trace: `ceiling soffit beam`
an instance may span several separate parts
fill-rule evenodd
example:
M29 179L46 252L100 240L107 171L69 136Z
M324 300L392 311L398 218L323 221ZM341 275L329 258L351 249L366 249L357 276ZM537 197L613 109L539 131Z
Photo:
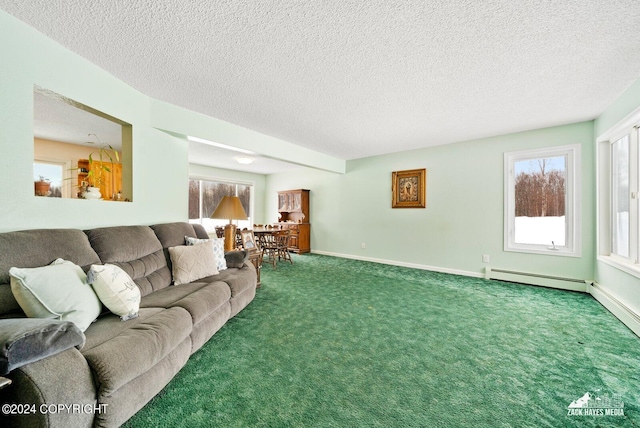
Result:
M173 135L190 136L252 152L267 157L308 167L343 174L346 170L346 161L275 138L237 125L158 100L150 99L150 125L155 128L169 133Z

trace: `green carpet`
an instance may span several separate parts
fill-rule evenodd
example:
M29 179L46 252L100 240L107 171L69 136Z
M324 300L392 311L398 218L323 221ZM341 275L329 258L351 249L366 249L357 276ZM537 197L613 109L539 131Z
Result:
M173 381L125 425L131 427L476 427L531 427L640 426L640 340L589 295L530 286L519 285L317 255L294 256L294 265L279 263L275 271L269 264L263 267L262 284L253 303L229 322L194 355ZM624 403L624 416L568 416L568 405L588 392L600 397L619 395Z

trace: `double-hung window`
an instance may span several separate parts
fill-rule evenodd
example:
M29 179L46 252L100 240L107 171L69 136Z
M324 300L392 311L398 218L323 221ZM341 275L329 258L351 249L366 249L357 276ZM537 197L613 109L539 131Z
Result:
M237 226L241 228L250 228L253 223L252 201L253 193L253 185L249 183L236 183L232 182L201 179L189 179L189 222L202 224L209 231L214 230L216 226L224 226L229 220L217 219L211 219L210 217L224 196L238 196L248 217L248 220L237 220Z
M564 146L505 153L505 172L504 251L511 251L570 256L580 256L580 213L579 209L580 183L580 145L575 145Z
M640 111L636 111L598 139L598 157L599 187L598 191L599 257L624 269L630 268L632 273L640 276L640 233L639 214L640 168L640 150L639 145Z

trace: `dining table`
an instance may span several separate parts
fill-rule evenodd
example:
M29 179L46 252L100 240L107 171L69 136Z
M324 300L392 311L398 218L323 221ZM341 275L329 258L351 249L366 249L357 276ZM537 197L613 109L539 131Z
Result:
M256 240L260 244L261 248L266 239L265 237L269 235L272 235L274 231L278 231L282 229L276 226L272 227L264 226L254 227L252 230L255 236Z

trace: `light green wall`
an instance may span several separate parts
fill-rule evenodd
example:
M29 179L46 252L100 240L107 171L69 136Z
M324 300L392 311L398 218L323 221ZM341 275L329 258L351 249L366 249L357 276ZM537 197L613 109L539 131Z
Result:
M266 223L264 212L265 202L266 176L261 174L255 174L244 172L211 167L201 165L189 164L189 175L194 178L214 180L227 180L237 182L249 183L254 185L254 223Z
M345 255L351 257L380 260L474 274L481 274L487 264L482 263L482 254L491 256L491 266L583 279L593 278L594 238L594 172L593 125L592 121L460 143L349 161L345 175L310 170L272 175L267 178L267 212L269 221L276 221L276 191L297 188L311 189L312 250ZM564 145L580 144L582 149L582 254L579 258L503 252L503 152ZM391 209L391 171L427 168L427 209ZM366 249L360 249L364 241Z
M636 277L604 263L600 261L596 261L595 266L595 276L596 282L610 294L634 312L640 317L640 280ZM628 115L634 110L640 106L640 78L635 83L610 106L595 122L596 138L614 126Z
M127 86L96 66L64 48L4 12L0 11L0 86L0 227L1 231L43 227L91 227L118 224L139 224L179 220L186 218L187 195L184 191L188 174L187 143L150 127L149 98ZM37 198L33 194L32 166L33 162L33 84L49 89L132 124L133 128L133 172L134 176L133 203L121 203L64 199Z
M256 221L264 222L264 176L257 174L242 175L229 170L211 169L188 165L188 146L185 136L192 135L229 145L233 145L292 162L331 171L345 172L345 161L298 146L251 130L150 98L125 84L108 73L4 12L0 11L0 91L0 231L49 227L72 227L83 228L127 224L144 224L186 220L188 212L187 184L190 170L222 179L247 179L256 183L255 206ZM54 91L133 125L133 203L116 203L79 200L38 198L33 195L32 165L33 161L33 84Z
M595 131L594 133L596 138L618 123L640 105L640 79L638 79L611 105L595 120Z

